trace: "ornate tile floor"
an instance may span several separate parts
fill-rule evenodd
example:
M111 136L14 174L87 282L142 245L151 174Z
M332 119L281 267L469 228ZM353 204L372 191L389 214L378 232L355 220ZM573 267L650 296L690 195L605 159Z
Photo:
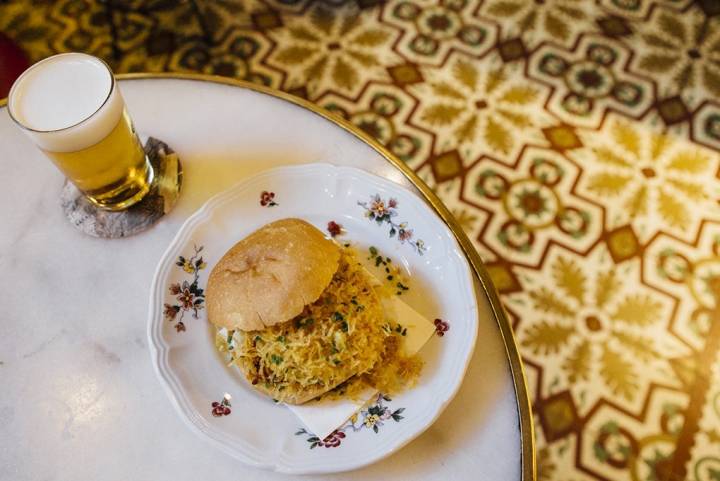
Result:
M149 0L59 1L7 1L0 3L0 29L15 39L36 60L60 51L85 51L105 58L116 71L197 71L248 79L301 95L341 115L376 137L415 170L448 204L485 258L513 322L526 365L535 408L540 480L720 480L720 312L717 301L720 286L720 2L716 0L405 0L342 2L250 0L183 1Z

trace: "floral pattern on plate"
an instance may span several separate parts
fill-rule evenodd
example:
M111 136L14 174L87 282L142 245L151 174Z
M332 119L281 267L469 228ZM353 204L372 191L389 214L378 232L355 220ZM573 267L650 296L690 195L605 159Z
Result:
M268 191L262 191L260 197L260 205L264 207L274 207L279 205L274 199L276 193Z
M388 395L378 394L376 400L366 409L361 410L350 418L345 424L334 431L322 440L302 427L294 435L306 435L311 450L317 447L327 447L325 448L338 447L341 445L342 439L346 438L346 432L357 432L363 430L372 429L376 434L387 420L391 419L396 422L400 422L403 418L402 414L406 408L399 408L393 411L383 403L393 401Z
M371 220L376 221L378 225L382 225L386 223L390 225L389 237L396 237L402 243L406 242L412 246L419 255L422 255L426 249L424 242L420 239L412 240L414 234L412 229L408 229L408 222L395 223L392 219L398 215L397 207L399 202L392 197L385 201L377 194L371 196L370 202L364 202L358 201L358 205L365 209L365 216Z
M226 393L223 397L221 401L216 401L211 403L212 412L211 412L214 417L218 417L227 416L231 414L231 402L230 404L231 396Z
M198 319L198 312L204 308L205 295L204 290L198 286L199 276L199 272L205 268L206 264L203 259L199 254L203 250L203 246L198 247L194 246L194 254L190 257L179 256L175 264L187 273L193 276L191 282L185 281L171 284L168 289L170 294L175 297L176 303L164 303L164 316L167 321L172 322L176 322L174 326L178 333L186 331L186 329L183 319L187 312L191 312L194 319Z
M437 317L434 321L436 335L440 337L443 337L450 327L448 322L438 318Z

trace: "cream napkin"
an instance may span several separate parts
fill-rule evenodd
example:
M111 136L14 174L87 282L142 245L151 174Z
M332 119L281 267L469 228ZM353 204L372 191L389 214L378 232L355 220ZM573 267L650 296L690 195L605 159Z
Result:
M303 405L288 405L289 409L296 415L309 431L322 440L343 424L354 414L370 401L376 398L377 391L370 388L359 397L367 401L355 401L342 399L334 400L324 400L316 402L311 401ZM389 315L392 320L401 324L408 331L404 338L403 350L409 355L417 353L426 343L435 331L434 325L398 297L394 295L390 308L395 312Z

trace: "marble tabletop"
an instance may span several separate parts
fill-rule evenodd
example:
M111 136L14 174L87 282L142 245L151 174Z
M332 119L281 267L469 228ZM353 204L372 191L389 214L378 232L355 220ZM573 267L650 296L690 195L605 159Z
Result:
M407 185L405 177L371 148L328 121L285 101L236 87L205 82L174 79L132 79L119 82L137 129L166 141L180 154L185 166L185 188L174 211L148 232L126 239L104 240L83 236L66 221L58 204L63 178L13 125L5 108L0 108L0 226L0 287L5 299L0 320L0 479L27 480L215 479L272 480L290 477L248 468L202 441L183 425L156 379L150 361L146 336L149 287L158 260L184 220L212 196L251 174L275 165L320 161L354 165ZM497 332L483 332L464 384L449 408L427 432L392 457L362 470L325 478L330 479L436 479L513 480L522 478L517 402L502 340ZM489 310L486 299L480 296L481 309ZM487 370L488 365L506 367Z

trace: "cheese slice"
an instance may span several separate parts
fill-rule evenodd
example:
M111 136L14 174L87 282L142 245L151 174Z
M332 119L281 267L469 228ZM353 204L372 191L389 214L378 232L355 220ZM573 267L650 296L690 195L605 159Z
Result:
M369 388L358 397L366 401L355 401L348 399L336 399L311 402L301 405L286 405L295 414L310 432L322 439L326 437L343 424L353 415L370 401L376 399L377 391ZM393 296L391 300L384 304L386 311L386 317L401 324L407 331L406 335L402 338L404 342L402 347L406 355L412 355L418 352L427 342L435 331L434 325L397 296Z

